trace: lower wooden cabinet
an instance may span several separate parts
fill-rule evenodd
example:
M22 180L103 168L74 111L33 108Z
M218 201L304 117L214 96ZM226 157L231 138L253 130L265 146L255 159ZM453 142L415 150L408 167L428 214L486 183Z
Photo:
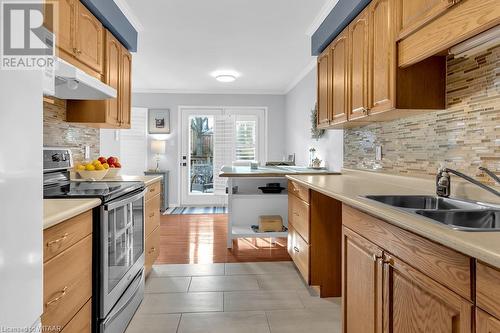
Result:
M68 324L62 331L62 333L87 333L91 332L92 324L92 302L90 299Z
M344 227L342 244L343 252L343 272L342 276L343 284L343 331L351 333L367 333L382 332L382 291L383 283L382 278L383 268L381 259L383 251L378 247L355 233Z
M156 182L147 187L147 192L145 198L145 271L146 276L150 273L152 266L158 257L160 248L160 208L161 204L160 187L160 182Z
M499 320L485 312L477 308L476 313L476 333L500 333L500 320Z
M288 244L287 246L289 254L305 281L309 284L310 282L309 268L310 264L309 249L309 245L293 227L291 224L289 227Z
M474 306L472 301L453 291L447 282L456 279L456 272L471 285L470 271L462 271L461 254L449 252L449 258L444 254L446 250L442 249L440 259L430 257L424 262L418 258L425 251L427 256L434 256L433 244L416 235L410 237L408 232L401 230L396 239L391 236L397 234L393 228L398 228L344 205L343 210L343 286L344 332L430 332L469 333L473 332L473 320ZM432 277L426 274L430 269L436 270L438 266L446 267L446 272L434 276L441 279L446 276L443 283L438 282ZM408 255L409 251L414 252L414 260ZM359 232L352 230L349 226L359 228ZM399 256L407 257L406 261L401 260Z
M46 327L60 327L62 332L75 333L91 333L91 327L92 267L92 215L90 211L44 230L44 242L43 289L43 305L42 324Z

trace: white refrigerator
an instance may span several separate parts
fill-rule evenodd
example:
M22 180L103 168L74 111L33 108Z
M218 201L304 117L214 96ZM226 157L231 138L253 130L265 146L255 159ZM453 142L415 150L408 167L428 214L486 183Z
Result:
M43 310L42 301L42 266L43 262L42 239L43 200L42 183L43 105L41 72L28 70L20 71L0 70L0 332L21 331L12 329L32 327L38 323Z

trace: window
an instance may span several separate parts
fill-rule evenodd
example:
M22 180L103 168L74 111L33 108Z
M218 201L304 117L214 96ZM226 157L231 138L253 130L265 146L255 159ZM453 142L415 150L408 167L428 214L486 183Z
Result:
M256 160L258 155L257 150L257 141L256 134L257 120L238 120L243 117L237 117L237 119L235 122L236 126L235 145L235 158L237 161Z

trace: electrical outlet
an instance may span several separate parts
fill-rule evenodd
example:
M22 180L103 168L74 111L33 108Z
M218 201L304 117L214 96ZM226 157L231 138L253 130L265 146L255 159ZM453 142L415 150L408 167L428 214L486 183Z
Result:
M382 146L379 145L375 147L376 149L376 159L377 161L381 161L382 159Z

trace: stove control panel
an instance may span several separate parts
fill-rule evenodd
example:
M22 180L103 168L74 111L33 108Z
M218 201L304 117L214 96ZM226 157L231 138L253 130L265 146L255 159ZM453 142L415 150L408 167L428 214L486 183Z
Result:
M44 171L60 170L64 170L72 168L73 164L71 150L68 148L62 148L44 147L43 154L43 167Z

